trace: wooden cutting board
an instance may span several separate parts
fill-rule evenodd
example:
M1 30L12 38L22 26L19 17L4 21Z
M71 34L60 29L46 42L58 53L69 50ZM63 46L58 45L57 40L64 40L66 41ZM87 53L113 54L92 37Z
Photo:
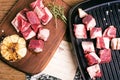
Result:
M66 26L62 21L58 19L58 26L59 27L55 28L55 23L53 18L49 23L45 26L44 27L49 29L50 31L50 35L47 42L45 42L45 44L43 52L36 54L32 52L28 49L27 55L22 59L16 62L10 62L6 60L0 55L0 59L9 65L21 71L32 75L40 72L43 70L51 59L54 54L54 53L59 45L61 41L62 40L66 30ZM0 26L0 36L2 36L3 35L2 30L6 31L3 33L6 35L8 35L17 34L21 36L20 33L17 33L13 26L12 27L11 22L19 11L25 8L28 8L30 3L36 0L18 0L18 1L7 15L1 23ZM57 4L61 5L65 7L65 10L67 13L68 7L64 2L61 1L63 0L56 0L56 4ZM45 5L51 1L49 0L44 0L44 3Z
M65 2L70 6L72 7L73 6L85 0L62 0Z

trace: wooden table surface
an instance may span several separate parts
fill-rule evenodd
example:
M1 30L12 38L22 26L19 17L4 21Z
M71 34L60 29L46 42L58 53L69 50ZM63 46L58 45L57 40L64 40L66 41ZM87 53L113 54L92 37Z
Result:
M21 80L25 80L26 79L25 74L12 68L5 64L0 60L0 80L19 80L17 79ZM0 24L1 22L5 16L6 16L9 11L14 5L17 1L18 0L0 0ZM75 3L82 0L62 0L65 2L69 5L71 6L75 4L77 4Z
M21 80L25 80L25 74L21 72L16 70L13 68L12 68L5 64L1 61L0 62L0 80L19 80L17 79ZM17 0L0 0L0 24L3 19L7 14L12 7L13 5L14 7L14 3L15 4Z

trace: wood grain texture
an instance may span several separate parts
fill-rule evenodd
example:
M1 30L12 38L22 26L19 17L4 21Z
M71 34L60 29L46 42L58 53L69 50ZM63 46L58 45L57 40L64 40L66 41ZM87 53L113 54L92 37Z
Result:
M0 62L0 80L19 80L17 79L21 80L25 80L25 74L21 72L16 70L13 68L12 68L5 64L1 61Z
M85 0L63 0L64 2L68 4L68 5L72 7L73 6Z
M25 80L25 74L13 68L12 68L6 64L4 63L0 60L0 80L19 80L17 79L21 80ZM13 7L17 0L0 0L0 24L3 19L7 14L12 7Z
M0 24L1 22L5 16L6 16L10 9L14 6L17 1L18 0L0 0Z
M59 45L61 41L62 40L66 30L66 26L62 21L58 19L58 26L59 24L58 28L55 28L55 23L53 18L49 23L45 26L44 27L49 29L50 31L50 37L49 37L47 42L45 42L45 46L43 51L42 53L34 54L33 53L33 52L28 49L28 52L26 56L22 59L16 62L9 62L4 59L5 58L0 57L2 60L11 66L19 70L29 74L35 74L41 72L46 66L54 54L54 53ZM21 36L19 33L17 33L11 24L11 22L18 12L23 9L29 6L30 3L34 1L35 0L19 0L12 9L11 9L6 17L2 22L0 26L0 34L0 35L4 34L1 32L1 30L4 30L6 35L19 34ZM65 3L62 2L62 0L56 0L56 3L65 7L66 11L65 9L66 13L68 8ZM51 0L48 0L43 2L46 4L45 2L49 2Z

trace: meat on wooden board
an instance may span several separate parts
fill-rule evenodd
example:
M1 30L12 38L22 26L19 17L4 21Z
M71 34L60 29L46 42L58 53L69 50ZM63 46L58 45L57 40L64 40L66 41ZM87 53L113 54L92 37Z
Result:
M20 22L22 22L20 24L22 25L18 27L18 28L20 32L24 32L28 29L29 29L31 24L28 22L22 19Z
M44 9L43 8L39 8L37 5L34 10L34 11L37 15L40 21L42 18L45 14Z
M41 21L43 25L49 24L48 23L52 18L53 16L49 9L46 7L43 8L45 14L42 18Z
M42 25L40 24L33 24L35 25L31 25L31 27L35 33L37 33L40 27L41 29L42 27Z
M37 0L33 2L30 4L31 9L32 8L33 9L37 6L40 8L44 8L43 0Z
M39 31L37 37L39 39L43 39L41 40L47 41L48 38L50 34L50 31L47 29L39 29Z
M44 47L44 41L43 40L39 40L33 39L35 40L31 39L29 45L29 49L30 49L37 53L40 52L42 52Z
M31 24L40 24L40 22L38 18L38 17L34 11L29 11L27 13L26 12L27 18Z
M13 19L11 23L14 27L18 33L20 30L18 29L22 26L23 26L21 22L22 20L26 21L27 20L25 16L24 16L20 13L18 13L14 19Z
M31 46L33 45L36 49L34 49L35 52L39 52L43 50L41 49L40 49L36 46L34 46L34 43L31 43L31 42L35 42L36 41L38 42L39 45L39 41L37 41L39 40L47 41L48 38L50 34L50 31L47 29L41 29L44 27L41 25L47 25L49 23L53 16L52 15L52 14L47 7L44 6L43 1L44 0L37 0L33 2L30 4L30 7L33 9L28 9L26 8L20 11L16 16L11 23L12 23L12 24L18 33L19 31L25 39L26 40L28 40L36 36L36 39L38 39L38 40L33 41L30 42L30 47ZM41 43L39 46L40 48Z
M22 32L22 34L25 39L26 40L30 39L36 35L36 34L31 28L31 27L24 32Z

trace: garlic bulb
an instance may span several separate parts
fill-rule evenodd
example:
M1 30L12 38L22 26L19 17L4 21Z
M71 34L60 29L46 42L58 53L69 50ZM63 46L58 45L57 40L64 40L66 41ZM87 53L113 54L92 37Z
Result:
M27 53L26 42L21 36L20 38L17 34L13 34L15 35L8 36L4 38L1 44L1 48L0 46L1 49L1 53L2 57L3 57L7 60L11 61L15 61L20 59L23 58L26 54Z

